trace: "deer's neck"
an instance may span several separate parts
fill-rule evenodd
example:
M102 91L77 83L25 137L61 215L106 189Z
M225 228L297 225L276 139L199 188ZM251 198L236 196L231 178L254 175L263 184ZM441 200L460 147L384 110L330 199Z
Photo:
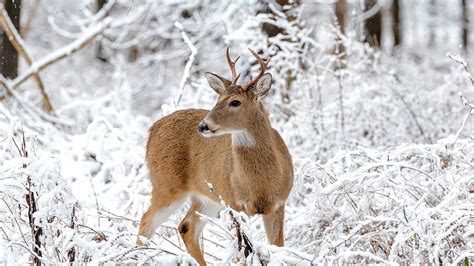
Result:
M273 142L272 130L268 118L261 114L260 116L256 117L249 128L244 131L232 133L232 153L233 169L237 172L236 174L241 178L247 177L258 182L258 178L266 178L269 169L274 169L276 159Z

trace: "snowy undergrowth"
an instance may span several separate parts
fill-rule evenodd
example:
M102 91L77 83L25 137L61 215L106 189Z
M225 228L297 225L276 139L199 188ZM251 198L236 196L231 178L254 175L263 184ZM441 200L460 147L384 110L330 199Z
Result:
M304 159L298 162L298 182L300 198L295 207L295 219L288 222L288 235L304 237L290 239L290 246L298 244L303 251L314 253L314 262L358 263L362 262L431 263L439 262L444 263L461 262L472 250L472 244L469 240L473 233L471 216L472 210L474 171L472 160L474 153L474 141L466 139L462 140L453 145L449 137L433 145L402 145L389 150L378 151L363 149L339 153L324 165L319 165L313 161Z
M472 244L469 240L474 233L470 216L473 210L474 142L471 138L457 138L453 135L434 144L409 144L375 149L363 148L339 151L325 162L306 157L294 156L296 180L286 211L286 248L267 246L259 218L250 218L242 214L235 214L252 246L252 254L246 258L238 250L237 233L228 210L221 213L221 218L210 223L204 233L205 252L209 261L234 262L245 260L250 263L281 262L288 263L333 262L346 263L397 262L459 262L472 254ZM137 248L134 244L140 216L147 207L150 189L144 158L144 144L150 119L135 117L128 112L119 112L112 92L96 103L106 108L88 125L84 134L74 135L64 134L46 123L41 132L53 132L55 142L46 142L50 137L35 132L20 110L17 117L5 112L1 119L4 136L1 140L0 190L1 251L0 256L6 262L29 261L34 239L29 222L27 195L30 187L37 199L35 217L35 225L42 229L40 240L43 263L55 263L68 261L72 258L77 262L166 262L175 263L191 261L175 229L185 208L172 217L158 232L158 236L146 248ZM299 149L290 145L290 150Z
M474 172L472 162L474 155L474 141L466 139L459 140L454 144L449 138L432 145L403 145L387 151L377 151L365 149L339 153L322 166L309 159L295 159L297 181L287 209L287 249L265 246L261 228L249 225L246 232L254 244L256 253L247 260L291 263L312 261L317 262L447 262L462 261L473 248L468 240L474 233L469 219L472 212L472 191ZM93 164L112 166L116 163L100 157L92 160L92 153L86 152L90 157L77 158L81 166L76 169L88 169L97 173L85 175L79 171L75 181L67 181L63 175L72 176L60 170L60 163L57 158L39 157L34 150L34 138L26 137L28 159L19 156L8 157L17 151L12 139L21 144L21 134L2 140L2 203L2 242L3 257L6 262L20 261L28 262L31 239L25 195L29 177L33 185L32 191L38 196L36 224L42 228L43 257L45 262L65 262L73 250L77 261L103 262L110 261L130 262L163 259L161 255L168 254L167 262L183 262L190 259L184 254L180 257L171 256L160 248L163 244L156 244L144 249L136 248L133 244L140 212L145 206L136 207L136 203L143 204L147 201L149 188L140 165L132 166L133 171L122 170L122 174L110 173L111 167L98 167ZM220 228L228 224L224 218L218 227L210 226L218 232L206 231L205 236L213 235L222 246L206 250L215 259L225 259L219 249L236 250L233 237L221 237L229 233ZM166 225L176 229L176 221ZM180 244L175 236L171 241ZM109 175L115 177L109 180L104 179ZM17 259L17 254L25 254Z

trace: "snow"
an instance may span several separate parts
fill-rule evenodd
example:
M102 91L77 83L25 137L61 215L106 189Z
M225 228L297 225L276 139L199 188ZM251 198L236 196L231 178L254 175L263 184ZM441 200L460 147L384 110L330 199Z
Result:
M259 265L264 264L395 264L460 263L474 257L474 204L474 88L470 82L469 62L450 41L440 49L418 47L423 40L391 53L376 50L359 41L354 31L342 36L329 21L314 24L313 16L330 17L321 10L312 14L312 3L306 3L295 14L307 14L289 23L285 14L273 4L277 17L262 13L253 17L259 5L256 1L161 1L160 5L152 1L114 1L99 13L77 8L77 3L55 0L47 0L52 9L39 11L25 42L35 59L32 66L22 65L18 79L4 81L11 87L22 84L8 100L0 102L0 261L6 264L31 263L33 249L26 197L29 186L36 199L35 225L42 228L41 242L42 262L46 264L67 263L73 256L74 264L125 263L194 264L177 232L177 227L189 206L189 202L165 222L145 247L135 246L140 219L150 201L151 186L145 161L145 148L149 129L153 122L177 109L212 108L217 97L204 78L206 70L229 77L224 50L230 46L233 56L242 56L237 67L245 81L259 69L246 47L262 52L262 58L272 57L269 69L275 81L270 92L264 99L274 128L280 132L293 157L295 182L285 210L285 248L267 244L261 217L249 217L224 205L219 218L202 217L209 220L202 237L206 260L210 263ZM40 70L58 117L49 117L39 108L41 99L34 83L23 80ZM253 252L247 257L238 250L236 221L251 244ZM269 37L260 31L264 21L284 28L288 34ZM97 46L81 47L95 38L110 57L108 63L101 63L96 57ZM337 35L346 48L344 59L332 52ZM345 69L333 68L338 60L344 60ZM429 19L422 17L419 24L424 24ZM409 30L411 40L417 33Z

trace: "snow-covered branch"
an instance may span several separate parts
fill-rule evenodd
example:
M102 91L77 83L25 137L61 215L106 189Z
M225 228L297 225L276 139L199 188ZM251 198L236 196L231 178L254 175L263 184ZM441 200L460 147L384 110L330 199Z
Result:
M10 19L5 9L4 5L0 2L0 23L13 46L17 51L24 59L28 65L32 65L32 60L29 54L26 49L26 45ZM53 109L49 98L45 90L44 83L40 77L39 73L35 73L34 78L37 84L41 94L43 98L43 107L47 112L52 113Z
M189 48L191 52L191 53L187 62L185 66L184 72L179 85L178 92L178 96L176 101L175 102L175 107L178 107L184 92L184 88L187 81L190 77L191 73L191 68L194 62L195 56L196 56L198 51L189 38L184 30L183 26L180 22L175 22L175 27L179 29L181 32L182 37L186 44Z
M85 47L93 42L95 38L103 32L108 26L112 21L109 17L99 23L88 28L82 36L70 44L59 49L38 60L33 64L23 73L11 82L11 87L16 88L24 82L30 77L38 73L42 70L55 63L69 56Z

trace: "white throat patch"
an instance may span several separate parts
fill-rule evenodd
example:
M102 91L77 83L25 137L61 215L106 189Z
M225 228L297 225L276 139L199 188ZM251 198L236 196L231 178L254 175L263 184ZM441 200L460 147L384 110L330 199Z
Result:
M255 140L253 136L249 133L246 131L236 131L231 133L232 137L232 146L236 147L241 146L246 147L250 147L255 145Z

